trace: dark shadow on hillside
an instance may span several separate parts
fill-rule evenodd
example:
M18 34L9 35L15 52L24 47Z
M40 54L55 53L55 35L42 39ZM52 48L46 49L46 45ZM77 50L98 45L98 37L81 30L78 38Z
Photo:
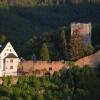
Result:
M2 9L4 8L0 9L0 34L5 34L9 39L9 40L15 44L16 44L16 48L26 48L26 41L32 37L35 33L37 35L42 33L45 32L50 31L54 31L58 29L59 27L66 26L70 26L70 23L73 22L92 22L93 24L97 23L98 25L100 22L100 6L98 5L82 5L78 6L72 5L65 5L67 6L62 6L56 7L58 6L52 7L32 7L34 8L30 7L11 7L7 9L8 8ZM100 31L98 27L98 33L93 33L95 38L95 43L96 43L100 44L100 41L98 41L97 37L100 38L99 35L99 33ZM19 45L20 43L20 47ZM28 50L27 52L29 52Z
M12 7L8 9L0 9L0 17L1 21L0 22L0 26L3 26L0 29L0 33L7 33L5 32L6 30L10 33L26 33L30 34L34 32L34 34L41 33L45 31L55 30L62 26L65 26L70 25L71 22L85 22L100 23L100 9L99 5L92 5L94 6L87 5L75 6L65 5L67 6L53 7L38 7L30 8Z

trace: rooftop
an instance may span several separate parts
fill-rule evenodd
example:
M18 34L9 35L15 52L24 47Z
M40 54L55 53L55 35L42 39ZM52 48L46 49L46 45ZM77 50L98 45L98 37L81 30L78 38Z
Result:
M19 58L16 56L12 53L8 54L5 58Z

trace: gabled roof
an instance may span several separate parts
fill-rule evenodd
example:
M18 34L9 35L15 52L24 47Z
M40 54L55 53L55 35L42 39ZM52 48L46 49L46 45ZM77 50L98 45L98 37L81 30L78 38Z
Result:
M8 47L12 48L13 52L13 53L17 58L18 56L15 50L9 41L5 46L0 46L0 53L2 54L6 47L7 49ZM9 51L9 53L10 53L10 52ZM15 58L15 57L14 56L14 58Z
M12 53L8 54L5 58L19 58L16 56Z
M2 44L4 45L0 44L0 54L9 42L10 43L9 41L7 44Z

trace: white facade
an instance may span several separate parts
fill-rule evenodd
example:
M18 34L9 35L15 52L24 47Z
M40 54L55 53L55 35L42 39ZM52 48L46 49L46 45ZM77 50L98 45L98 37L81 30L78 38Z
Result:
M71 26L71 34L72 36L74 32L77 31L78 31L79 34L83 37L83 41L85 45L91 44L91 38L92 28L92 24L90 23L72 23Z
M10 42L8 42L4 49L1 51L0 56L0 77L7 76L16 76L17 74L17 68L19 63L19 59L17 54L12 46Z

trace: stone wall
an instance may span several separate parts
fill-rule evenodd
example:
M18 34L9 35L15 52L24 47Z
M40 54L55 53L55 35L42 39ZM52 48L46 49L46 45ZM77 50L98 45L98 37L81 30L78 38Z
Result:
M44 61L36 61L34 62L30 60L31 61L25 61L21 63L20 62L19 69L18 69L21 73L28 74L33 74L34 73L38 76L42 76L47 72L51 74L53 74L55 72L61 71L65 71L69 66L69 61L62 61L64 62L60 61L54 61L50 62ZM100 63L100 51L96 52L96 53L86 57L80 59L76 61L75 60L75 65L80 65L78 66L83 67L85 65L89 65L94 68Z
M89 65L94 68L100 63L100 50L96 52L96 53L86 57L80 59L75 62L75 64L81 66L79 67L83 67L85 65Z

